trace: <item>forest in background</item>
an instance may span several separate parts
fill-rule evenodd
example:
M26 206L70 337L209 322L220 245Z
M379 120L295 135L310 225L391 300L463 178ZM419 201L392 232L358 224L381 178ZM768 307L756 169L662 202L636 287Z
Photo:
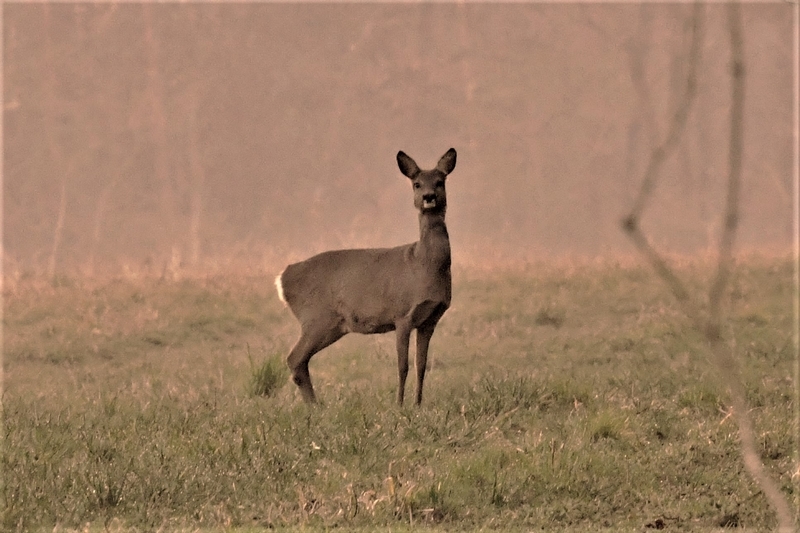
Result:
M4 6L3 41L3 255L5 275L78 273L161 272L169 268L274 267L330 247L394 246L417 238L417 226L407 182L397 169L394 155L401 149L429 168L451 145L458 150L458 164L449 181L449 223L456 263L471 264L564 257L610 257L633 253L619 225L634 197L650 152L661 142L677 106L689 54L691 5L614 5L578 4L193 4L12 4ZM739 247L746 249L788 250L791 243L792 88L791 5L775 3L743 5L746 75L744 164ZM658 245L675 253L692 254L714 247L720 223L726 175L730 59L723 6L707 5L696 100L676 154L664 165L662 182L642 224Z

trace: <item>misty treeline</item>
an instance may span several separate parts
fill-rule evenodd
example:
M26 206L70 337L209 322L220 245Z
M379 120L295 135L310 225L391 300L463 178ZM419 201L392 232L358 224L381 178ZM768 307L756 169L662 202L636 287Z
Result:
M633 198L643 166L679 104L674 96L688 66L692 5L476 5L230 4L157 5L143 4L9 4L4 7L4 92L3 255L6 275L136 271L158 275L181 268L237 267L268 268L332 247L396 245L416 239L415 214L394 158L399 149L413 153L422 166L431 166L450 145L459 150L459 167L450 181L449 222L456 262L630 253L632 249L619 229L620 218ZM748 70L740 236L741 247L787 248L791 240L791 5L743 5ZM715 244L723 198L729 102L727 46L723 6L706 5L707 26L699 60L696 102L643 225L658 243L681 254L702 251Z

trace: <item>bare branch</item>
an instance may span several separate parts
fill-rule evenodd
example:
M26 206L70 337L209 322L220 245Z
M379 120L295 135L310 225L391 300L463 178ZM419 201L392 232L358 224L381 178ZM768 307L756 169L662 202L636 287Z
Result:
M729 175L725 218L719 245L718 272L709 294L710 322L719 326L722 293L729 280L732 260L732 251L738 223L738 207L741 178L743 143L744 101L744 81L745 77L744 66L743 39L739 4L735 2L729 6L728 15L731 38L731 73L732 79L729 154Z
M632 240L636 246L649 262L654 269L659 275L669 286L677 300L683 305L684 311L695 324L703 320L699 309L696 306L684 284L671 269L665 260L652 245L638 226L631 228L626 227Z
M744 388L737 371L736 361L731 352L723 344L720 336L722 295L729 281L732 263L732 251L738 223L738 211L742 163L745 84L744 50L741 8L739 2L730 2L727 9L731 48L731 101L728 190L723 230L719 245L717 274L709 292L709 316L705 331L721 375L727 384L736 419L738 423L742 457L746 468L752 477L758 484L776 513L779 525L779 531L787 533L794 531L794 519L786 499L771 476L766 473L755 443L753 424L749 415Z
M695 328L705 336L722 382L727 386L734 413L738 424L742 458L749 473L759 486L776 513L780 531L786 533L794 531L794 519L786 499L773 479L765 470L756 446L753 425L748 412L745 393L732 352L724 343L721 332L721 310L724 291L729 283L733 260L732 252L737 230L742 169L745 83L744 48L741 8L739 2L732 2L727 5L731 47L731 102L728 185L723 230L718 247L717 273L709 291L709 311L706 319L697 311L686 289L658 252L652 247L638 225L638 220L655 186L659 167L674 149L681 135L696 88L696 69L699 53L699 40L702 10L695 4L695 25L685 96L675 113L669 133L664 142L653 150L642 184L640 193L630 214L623 222L623 227L635 244L669 286L691 320Z
M689 113L696 96L697 80L697 71L701 56L701 45L703 40L704 26L704 7L702 3L696 1L693 12L692 38L689 56L689 62L683 98L679 98L679 105L675 112L667 135L664 141L653 150L645 172L640 191L629 216L625 219L624 226L626 230L631 223L635 227L656 185L660 169L665 160L671 155L680 139L688 119Z
M685 310L693 321L700 320L701 315L684 284L670 269L665 260L651 245L639 226L641 215L655 187L659 171L663 163L674 150L684 130L691 106L695 99L697 82L696 78L703 38L704 8L700 2L696 2L693 9L692 38L689 57L689 65L683 98L679 99L679 105L673 117L669 131L665 140L653 150L642 180L640 192L629 215L623 219L622 226L639 250L649 261L653 267L669 285L677 299L681 302ZM637 62L632 60L632 64L634 81L640 85L644 83L643 74L637 70ZM648 91L642 87L638 89L644 105L649 102ZM651 133L657 130L653 122L650 126Z
M705 334L710 343L710 348L722 380L728 385L728 390L734 414L738 427L742 458L748 472L758 485L775 511L778 519L778 531L782 533L795 533L793 517L786 499L771 476L766 472L758 451L752 421L749 415L745 392L737 368L736 361L731 352L714 329L708 329Z

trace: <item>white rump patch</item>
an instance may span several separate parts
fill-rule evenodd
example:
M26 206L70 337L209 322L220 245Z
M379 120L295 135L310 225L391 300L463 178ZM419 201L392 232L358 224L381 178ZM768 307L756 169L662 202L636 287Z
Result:
M282 271L275 279L275 284L277 291L279 299L286 305L288 305L285 298L282 285L282 280L281 280L283 273Z

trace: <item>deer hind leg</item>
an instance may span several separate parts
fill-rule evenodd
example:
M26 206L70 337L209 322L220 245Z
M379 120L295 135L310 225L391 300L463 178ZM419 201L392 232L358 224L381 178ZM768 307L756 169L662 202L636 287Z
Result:
M287 362L292 374L292 380L299 388L305 403L315 403L316 399L311 380L308 365L311 357L343 336L344 334L338 324L323 328L318 325L314 326L303 324L301 336L288 355Z

